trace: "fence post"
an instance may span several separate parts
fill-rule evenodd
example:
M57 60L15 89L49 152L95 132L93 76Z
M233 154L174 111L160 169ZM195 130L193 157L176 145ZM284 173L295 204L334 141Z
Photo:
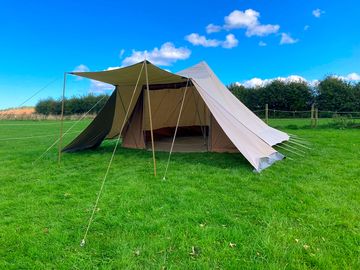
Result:
M317 127L318 123L318 108L316 108L315 111L315 127Z
M265 121L268 125L268 104L265 104Z
M311 109L311 127L314 127L314 104L312 104Z

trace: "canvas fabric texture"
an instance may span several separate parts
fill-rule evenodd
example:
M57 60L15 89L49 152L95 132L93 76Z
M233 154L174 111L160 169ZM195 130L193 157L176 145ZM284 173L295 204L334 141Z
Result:
M284 157L271 146L289 140L289 135L267 125L234 96L221 82L207 64L203 62L175 74L159 68L147 61L145 63L148 70L151 117L154 131L168 131L175 127L180 110L180 105L186 88L185 101L179 124L183 132L187 131L196 130L196 127L207 128L207 150L217 152L240 152L258 172ZM88 127L63 150L69 152L97 148L104 139L110 139L118 136L122 125L124 127L121 135L124 147L144 149L147 143L147 134L150 129L150 118L145 71L142 69L144 62L127 67L108 71L94 72L76 72L72 74L112 84L116 88L98 115ZM187 149L185 137L180 140L184 145L183 149ZM190 142L202 141L191 138ZM127 111L129 111L127 119L125 117ZM137 79L139 83L135 89ZM198 149L204 149L203 145ZM134 96L130 105L132 95Z

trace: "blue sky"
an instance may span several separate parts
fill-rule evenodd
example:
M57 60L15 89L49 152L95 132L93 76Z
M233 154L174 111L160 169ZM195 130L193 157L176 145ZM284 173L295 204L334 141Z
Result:
M60 96L63 72L77 70L103 70L132 63L144 57L165 68L175 72L204 60L207 62L224 83L237 82L248 84L261 83L265 80L279 77L300 76L310 81L323 78L325 75L334 74L350 79L360 79L360 1L351 0L336 1L314 0L256 0L196 1L192 0L174 1L66 1L25 1L5 0L1 2L0 17L0 108L16 106L55 78L59 79L26 105L34 105L39 98ZM87 80L81 80L71 77L68 81L67 96L82 95L92 91L98 92L107 88L103 86Z

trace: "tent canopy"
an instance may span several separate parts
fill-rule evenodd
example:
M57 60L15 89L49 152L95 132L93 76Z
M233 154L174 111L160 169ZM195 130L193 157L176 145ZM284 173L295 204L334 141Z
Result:
M68 152L98 147L104 139L116 137L121 131L124 145L135 148L146 148L146 133L150 128L149 124L150 118L154 124L153 128L164 133L164 129L175 127L177 115L180 113L178 105L187 89L184 108L179 127L189 128L201 127L203 134L207 139L208 151L228 151L235 150L240 152L258 172L269 166L274 162L283 158L283 155L276 151L272 146L290 139L288 134L268 126L233 95L221 82L207 64L203 62L175 74L157 67L149 62L145 61L126 67L113 70L97 72L73 72L72 74L115 85L115 89L104 107L90 125L63 150ZM145 96L146 78L143 66L146 65L150 92ZM127 108L131 112L125 119ZM124 130L120 131L121 126L125 126ZM137 80L139 84L135 88ZM132 95L134 97L130 103Z
M71 74L95 80L114 85L115 86L132 86L134 87L139 75L143 62L142 62L126 67L111 70L96 72L71 72ZM156 66L147 61L146 60L148 77L151 84L168 84L182 82L186 82L187 78L183 76L171 73ZM145 76L141 76L139 83L141 85L146 85L146 80Z

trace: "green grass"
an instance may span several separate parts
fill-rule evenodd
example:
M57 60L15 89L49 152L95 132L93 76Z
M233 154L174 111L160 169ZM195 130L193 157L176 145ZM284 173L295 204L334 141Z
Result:
M106 142L98 150L63 155L61 166L57 165L56 149L52 149L41 161L33 166L32 162L57 138L59 125L55 122L0 121L0 269L163 269L302 269L360 269L360 129L338 130L324 127L317 129L306 128L304 120L270 120L272 125L299 136L313 143L305 158L289 155L293 158L278 162L260 174L253 173L251 167L240 154L219 154L213 153L173 154L166 182L162 180L167 157L166 153L157 153L158 177L153 177L151 152L118 148L85 248L79 245L84 233L98 191L114 146L114 142ZM45 135L55 134L51 137L40 137L24 140L4 140L8 138ZM81 130L89 122L84 122L73 130ZM72 140L73 134L66 137L65 142ZM72 122L67 122L64 126L69 127ZM193 246L196 254L191 254ZM237 244L231 248L230 243Z

